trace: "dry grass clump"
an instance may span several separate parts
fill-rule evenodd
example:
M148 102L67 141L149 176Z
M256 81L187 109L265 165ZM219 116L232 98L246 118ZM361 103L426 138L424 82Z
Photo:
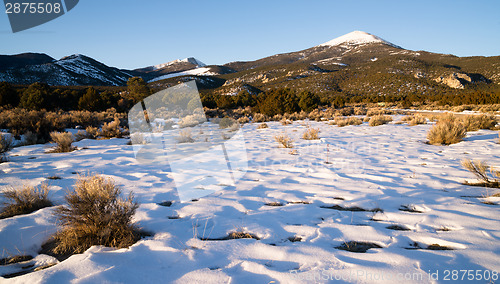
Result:
M195 114L184 116L178 123L179 127L183 128L188 127L192 127L200 124L206 121L206 118L204 114L200 114L196 113Z
M0 133L0 163L8 160L7 155L6 153L12 149L13 147L13 143L12 136L10 136Z
M359 118L355 117L349 117L347 118L336 118L335 121L336 125L340 127L342 127L350 125L361 125L363 121Z
M255 113L253 117L253 122L265 122L269 120L269 119L266 115L259 113Z
M85 132L88 139L97 139L100 134L100 132L98 128L97 127L89 126L87 128L86 126Z
M138 229L131 222L138 205L135 201L132 194L125 198L120 197L121 193L121 189L115 185L111 179L96 175L80 176L74 187L74 191L69 192L65 197L67 205L57 208L55 214L61 225L61 230L54 235L55 246L51 251L56 254L82 253L93 245L101 245L110 247L121 248L128 247L137 241L140 237Z
M75 135L75 141L80 141L84 139L96 139L98 138L100 134L100 130L96 127L89 126L83 131L79 130Z
M229 117L224 117L218 121L219 127L220 129L224 129L228 128L233 127L234 124L237 124L237 122L233 119Z
M178 143L192 143L195 141L193 137L190 129L179 130L179 136L175 139L177 139Z
M481 129L494 129L497 123L495 116L491 115L482 114L480 115L469 115L465 116L462 118L462 122L468 131L475 131Z
M372 109L368 109L366 113L366 116L371 117L373 116L386 114L386 111L381 109L371 108Z
M267 123L264 122L262 123L257 126L257 129L262 129L269 128L269 125L268 127Z
M319 134L319 128L309 128L303 133L302 138L306 140L318 140L320 139Z
M377 126L381 125L386 124L392 121L392 117L387 115L377 114L379 115L375 115L370 118L369 123L370 126Z
M490 187L494 187L498 188L500 186L498 178L500 178L500 171L495 170L491 167L484 161L476 160L465 159L461 161L462 166L476 176L481 182L476 184L471 184L467 183L465 184L480 186ZM489 170L489 175L488 173Z
M431 128L427 134L427 138L430 144L437 145L448 145L460 142L466 135L466 128L454 115L449 115L444 117L440 120Z
M424 116L417 114L414 115L409 115L402 118L401 121L408 122L409 125L412 126L423 124L427 124L427 120Z
M47 184L41 184L40 187L30 186L24 186L18 189L14 188L10 188L2 191L0 194L7 202L4 202L2 210L0 212L0 219L6 218L18 215L27 214L31 213L39 209L46 207L52 206L52 204L48 197L49 190Z
M279 147L284 148L293 148L293 142L291 138L285 134L282 134L275 136L275 140L279 143Z
M242 124L249 123L250 121L250 120L247 116L243 116L243 117L238 118L237 122L240 124Z
M99 135L106 139L113 138L121 138L128 133L127 132L127 131L121 129L120 126L120 120L116 117L112 122L106 123L102 126L102 130L100 131ZM93 132L90 133L94 134ZM94 129L90 130L93 131L93 130Z
M281 125L288 125L293 123L294 122L285 118L282 118L280 121Z
M55 148L50 151L50 153L61 153L70 152L76 149L77 148L72 146L73 140L72 134L67 132L52 132L51 131L50 136L53 142L57 144Z
M31 131L27 131L23 136L24 136L23 143L24 146L31 145L33 145L37 143L38 141L38 135L35 133Z

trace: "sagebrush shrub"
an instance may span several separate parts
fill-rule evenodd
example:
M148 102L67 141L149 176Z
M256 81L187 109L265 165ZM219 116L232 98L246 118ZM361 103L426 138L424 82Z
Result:
M409 125L412 126L423 124L425 124L427 123L427 119L424 117L420 115L414 115L409 121Z
M112 122L106 123L102 126L102 129L99 134L101 136L108 139L111 138L121 138L126 134L120 127L120 120L116 117ZM90 135L94 135L93 129L89 129L91 130Z
M467 131L475 131L481 129L494 129L497 123L495 116L491 115L481 114L479 115L467 115L462 118L462 122L465 127L466 127Z
M269 119L266 115L259 113L255 113L253 117L253 122L265 122L269 120Z
M280 121L281 125L288 125L293 123L294 122L285 118L282 118Z
M189 127L193 127L202 123L206 121L206 119L205 115L194 113L196 114L188 115L184 116L178 123L179 127L184 128Z
M285 134L283 134L275 136L275 140L279 143L279 147L286 148L293 148L293 142L291 138Z
M72 146L73 140L72 134L67 132L51 132L50 135L52 141L56 143L56 147L52 150L49 152L54 153L61 153L70 152L76 149L77 148Z
M319 129L317 128L308 128L303 134L302 138L306 140L318 140L320 139L319 134Z
M41 184L40 187L36 186L25 186L18 188L11 188L3 190L0 194L7 202L4 202L2 210L0 212L0 219L14 216L24 214L28 214L42 208L52 206L52 202L48 199L49 187L45 184Z
M386 113L384 110L380 109L372 109L374 108L367 110L366 116L371 117L371 116L382 115Z
M369 125L372 126L377 126L381 125L386 124L392 121L392 117L387 115L379 114L372 116L369 121Z
M28 131L23 135L24 137L23 145L33 145L37 143L38 141L38 135L35 133L31 131Z
M362 124L363 121L359 118L355 117L350 117L346 118L336 118L335 120L335 124L340 127L342 127L350 125L358 125Z
M466 135L466 128L457 118L452 115L444 117L440 120L431 128L427 134L427 138L430 144L437 145L448 145L460 142Z
M241 124L249 123L250 121L250 120L247 116L243 116L243 117L238 118L237 122Z
M480 160L475 160L465 159L461 161L462 166L465 168L473 174L480 180L487 184L497 183L498 185L498 178L500 178L500 171L497 171L493 169L485 162ZM488 174L488 170L489 171L492 177L491 178Z
M2 133L0 133L0 163L4 161L7 161L7 154L5 154L13 148L13 141L12 137Z
M425 117L421 115L417 114L413 115L408 115L402 118L401 121L408 122L409 126L413 126L421 124L426 124L427 121Z
M85 130L86 137L89 139L97 139L100 134L99 128L91 126L87 126Z
M237 123L235 120L229 117L225 117L221 119L220 119L218 123L219 124L219 128L223 129L232 127L233 125Z
M79 176L73 191L67 193L65 197L67 205L56 208L55 214L60 223L61 228L54 237L56 244L52 251L57 254L72 253L81 253L94 245L101 245L110 247L121 248L128 247L137 241L141 237L136 226L132 224L132 218L138 206L131 192L126 199L121 197L121 189L115 185L112 179L97 175Z
M192 133L190 129L184 129L179 131L179 136L175 139L177 139L178 143L191 143L195 141L192 136Z
M264 122L260 124L259 124L257 128L258 129L262 129L269 128L268 124Z

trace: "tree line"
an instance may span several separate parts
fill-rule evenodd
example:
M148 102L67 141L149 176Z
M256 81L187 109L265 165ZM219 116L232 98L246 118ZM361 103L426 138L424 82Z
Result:
M278 114L298 112L302 110L308 112L314 110L320 106L340 108L347 104L360 103L398 103L407 108L412 106L436 102L441 105L448 105L452 106L470 104L500 104L500 92L496 89L470 89L457 92L445 92L434 94L420 94L416 93L396 95L377 95L373 94L361 95L351 95L340 92L335 92L321 96L309 91L298 91L288 88L278 88L255 94L242 90L236 95L221 95L208 92L202 92L201 99L204 106L208 108L231 109L242 107L251 107L253 112L257 112L272 116ZM128 79L127 87L104 88L100 87L75 87L69 88L53 87L43 83L35 83L28 86L14 86L5 82L0 82L0 107L18 107L30 110L76 110L103 111L110 108L114 108L119 112L126 112L135 104L153 93L143 79L138 77Z

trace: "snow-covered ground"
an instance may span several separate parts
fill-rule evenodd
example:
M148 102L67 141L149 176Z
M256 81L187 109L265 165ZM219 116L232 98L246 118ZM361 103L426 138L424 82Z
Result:
M1 283L64 283L72 281L83 283L151 283L166 282L189 283L295 283L304 282L449 283L457 272L460 281L463 273L458 270L470 270L477 280L477 274L494 276L500 269L500 198L484 197L495 190L462 185L464 179L473 180L473 176L460 166L460 160L466 158L482 159L500 167L500 149L497 132L486 130L470 132L464 142L448 146L425 145L427 131L432 125L409 126L392 124L373 127L366 125L339 127L322 122L298 122L285 126L271 121L268 129L256 129L258 124L245 124L244 129L250 169L235 185L195 201L174 203L169 207L157 205L164 201L176 200L170 169L151 165L141 165L136 162L132 148L125 139L83 140L75 144L81 149L72 153L50 154L44 153L50 145L36 145L15 148L10 154L10 162L0 164L0 187L42 183L49 176L57 175L63 179L49 181L52 190L49 197L57 204L62 204L65 190L71 187L77 177L76 173L95 172L111 177L126 191L132 191L141 204L134 218L145 230L153 232L154 236L143 239L129 248L116 250L97 246L46 269L9 279L0 279ZM41 245L56 229L51 207L30 214L0 220L0 245L3 257L22 254L37 256L33 262L37 266L57 261L49 256L36 255ZM371 242L381 246L360 254L335 248L351 241ZM278 148L274 136L285 132L294 139L296 155L290 154L290 149ZM257 236L261 240L247 239L204 241L199 238L222 238L235 231L243 231ZM308 141L300 139L307 126L320 129L321 140ZM17 271L22 264L0 266L0 275ZM431 250L426 247L437 244L452 250ZM355 206L369 211L344 211L339 209ZM387 229L392 225L402 226L407 231ZM413 208L420 212L401 211L402 206ZM284 206L267 206L272 202L279 202Z

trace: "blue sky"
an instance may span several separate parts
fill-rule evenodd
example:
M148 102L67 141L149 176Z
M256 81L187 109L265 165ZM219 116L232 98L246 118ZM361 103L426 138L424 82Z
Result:
M41 26L15 34L11 32L4 8L0 17L0 54L15 54L25 52L37 52L46 53L57 59L75 53L85 54L111 66L122 68L135 68L167 62L178 58L195 57L208 64L221 64L238 60L253 60L275 54L305 49L355 30L368 32L407 49L446 53L462 56L478 55L485 56L500 55L500 1L495 0L485 1L438 0L430 1L319 1L272 1L212 1L118 0L80 0L79 4L67 14Z

